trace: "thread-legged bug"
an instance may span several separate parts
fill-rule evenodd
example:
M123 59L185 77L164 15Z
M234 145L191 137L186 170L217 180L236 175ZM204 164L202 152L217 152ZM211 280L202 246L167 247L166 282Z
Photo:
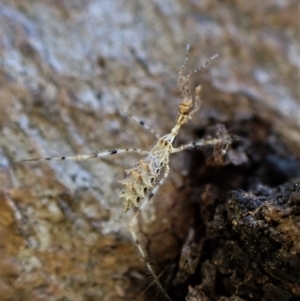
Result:
M189 44L186 49L186 54L184 62L181 67L179 73L179 85L183 98L179 106L175 126L171 129L170 133L161 137L157 136L155 132L135 117L132 117L147 129L154 133L158 139L153 148L149 151L134 148L116 149L99 152L89 155L79 155L64 157L57 157L38 159L30 159L24 161L53 160L82 160L107 156L129 152L136 152L145 156L131 167L133 168L126 170L126 176L124 180L120 181L122 188L119 195L123 200L123 208L125 213L133 207L137 207L136 213L129 224L130 231L144 262L153 278L155 283L164 296L169 300L171 300L161 284L158 277L151 259L147 246L142 243L143 232L139 229L138 220L139 215L145 210L147 205L167 179L170 171L169 160L171 154L177 153L187 149L198 148L202 148L203 146L210 145L217 149L219 154L225 156L232 142L230 135L226 134L213 138L207 138L194 141L184 144L178 147L174 147L174 142L180 131L181 127L189 121L194 113L200 108L201 102L200 98L201 86L196 86L194 96L190 91L190 76L205 68L217 55L212 56L202 67L191 72L186 75L182 73L186 65L188 58Z

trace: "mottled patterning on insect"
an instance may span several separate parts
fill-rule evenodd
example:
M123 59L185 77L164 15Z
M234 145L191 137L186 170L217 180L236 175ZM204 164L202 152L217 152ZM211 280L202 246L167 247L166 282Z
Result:
M148 201L157 193L168 177L170 169L169 162L170 155L188 149L197 148L201 149L205 145L213 146L217 163L222 161L226 155L232 143L232 138L227 132L225 128L221 128L218 135L213 138L202 139L189 142L178 147L173 146L175 139L178 135L182 126L188 122L196 111L200 108L201 104L200 96L201 92L201 86L197 86L193 93L190 92L190 76L205 68L217 55L213 56L206 62L204 66L191 72L186 75L181 74L188 60L187 56L189 49L189 45L186 50L186 56L184 62L179 71L179 85L182 96L182 100L178 108L178 112L175 125L167 135L160 137L148 126L141 120L133 116L132 118L153 134L158 139L153 148L149 151L133 148L114 149L109 151L102 151L89 155L78 155L65 157L56 157L40 159L31 159L25 161L54 160L84 160L94 158L100 158L123 153L134 152L145 156L140 160L130 169L125 171L126 173L125 179L121 181L122 187L121 191L119 195L123 200L123 208L125 212L129 210L133 207L137 207L136 213L130 222L129 227L131 233L143 260L154 280L154 282L166 299L171 300L161 284L155 270L154 264L151 258L148 248L147 238L141 229L138 218L147 208Z
M149 152L149 155L145 157L136 163L132 169L126 171L126 178L120 182L122 183L123 187L119 195L120 197L124 199L123 204L123 208L125 212L129 210L133 205L137 207L139 202L145 198L151 191L156 182L161 170L160 162L159 158Z

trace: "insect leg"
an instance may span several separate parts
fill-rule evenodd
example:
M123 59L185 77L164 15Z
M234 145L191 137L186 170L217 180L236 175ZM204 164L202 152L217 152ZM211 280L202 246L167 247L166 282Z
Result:
M167 300L172 301L162 286L159 280L149 252L147 247L147 243L142 243L143 240L144 239L147 240L145 236L142 232L139 226L139 222L138 221L139 217L146 207L149 200L158 192L159 188L163 185L169 174L170 168L167 166L163 177L152 191L142 202L140 206L130 222L129 227L130 231L135 242L137 246L139 252L146 266L154 280L154 282L160 291L164 296ZM142 237L143 239L139 239Z
M84 160L92 158L97 158L109 156L111 155L124 153L131 152L135 152L144 155L148 155L149 152L136 148L126 148L124 149L114 149L106 151L98 151L92 154L84 155L86 154L80 154L72 156L51 157L46 158L26 159L21 161L21 162L32 161L41 161L60 160L75 160L77 161Z
M204 146L209 145L213 145L224 142L224 139L218 138L215 138L211 139L203 139L192 141L188 143L184 144L179 147L175 148L172 149L172 153L176 153L182 151L186 149L198 148L202 148Z

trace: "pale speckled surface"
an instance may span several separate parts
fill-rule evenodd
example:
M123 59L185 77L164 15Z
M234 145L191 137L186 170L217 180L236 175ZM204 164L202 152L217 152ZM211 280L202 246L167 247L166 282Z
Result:
M142 271L142 266L127 229L128 214L124 215L116 192L119 186L116 181L124 177L123 170L135 161L136 155L115 157L107 160L86 162L14 163L25 158L92 152L99 149L132 146L149 148L156 140L132 121L121 116L117 113L128 106L133 113L142 117L162 135L172 126L180 96L176 84L178 70L183 58L186 43L191 43L190 67L195 68L216 52L221 56L211 66L203 87L203 108L186 128L180 141L191 139L193 135L192 129L206 122L205 114L213 107L230 119L230 113L236 111L254 112L262 118L275 119L274 128L299 156L298 144L300 140L299 61L297 54L297 0L288 4L271 1L254 1L253 6L205 1L155 1L151 2L129 1L66 1L3 1L0 5L0 156L2 187L11 199L1 192L0 228L2 240L0 245L2 278L0 292L5 300L82 300L132 300L148 282L147 277L133 276ZM157 200L181 200L174 186L166 185L163 197L158 195ZM153 247L155 253L165 252L169 258L174 251L172 241L171 248ZM185 168L185 160L172 160L177 171ZM163 222L169 209L160 209ZM150 242L161 242L157 233ZM154 232L162 227L155 221ZM184 232L183 220L177 228ZM147 232L149 228L145 223L142 228ZM176 158L184 159L184 154Z

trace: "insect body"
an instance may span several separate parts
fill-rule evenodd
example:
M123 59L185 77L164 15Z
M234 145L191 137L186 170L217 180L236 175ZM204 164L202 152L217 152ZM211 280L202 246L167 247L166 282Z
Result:
M55 157L51 158L26 160L24 161L45 160L63 160L67 159L74 160L83 160L91 158L101 157L128 152L136 152L145 156L130 169L126 171L126 176L124 180L120 181L122 185L122 189L119 195L123 200L123 208L125 212L129 210L133 207L137 207L136 212L129 225L130 231L140 253L158 288L168 300L171 300L160 283L146 245L143 241L143 234L138 225L138 216L145 210L149 200L154 196L167 179L170 171L169 162L170 155L188 149L197 148L201 148L205 145L211 145L222 152L220 154L225 156L231 144L231 139L229 135L225 134L217 138L202 139L184 144L178 147L174 147L174 141L180 131L181 127L189 121L194 113L200 108L201 102L200 98L201 86L197 86L195 90L195 95L191 95L189 87L190 83L190 76L206 67L210 61L217 57L217 55L210 58L202 68L193 71L186 76L182 75L182 71L186 65L189 46L188 44L186 51L186 57L179 73L179 84L183 98L182 102L180 103L175 125L167 135L158 138L158 141L150 151L146 151L139 149L130 148L124 149L116 149L108 151L99 152L89 155L79 155L67 157ZM155 134L151 129L142 122L133 117L138 122L151 132Z
M133 237L140 253L148 269L153 277L156 284L167 299L170 299L162 287L155 272L153 264L146 247L140 242L139 238L142 234L138 225L138 217L147 205L147 203L157 192L167 178L170 170L169 163L169 158L171 154L192 148L200 148L204 145L217 145L222 148L222 155L225 155L232 142L229 135L218 138L194 141L183 145L177 148L173 146L174 141L183 125L187 123L194 113L200 108L201 102L200 98L201 86L196 87L194 97L190 94L189 85L189 78L191 74L199 71L200 69L196 70L184 77L181 71L186 65L187 57L179 74L179 80L180 86L184 99L180 104L175 126L174 126L169 134L159 138L156 144L148 154L148 155L135 164L133 168L126 171L126 178L122 181L123 189L119 195L123 200L124 212L128 211L133 206L139 207L129 226ZM213 56L201 69L205 68L210 61L217 56Z

